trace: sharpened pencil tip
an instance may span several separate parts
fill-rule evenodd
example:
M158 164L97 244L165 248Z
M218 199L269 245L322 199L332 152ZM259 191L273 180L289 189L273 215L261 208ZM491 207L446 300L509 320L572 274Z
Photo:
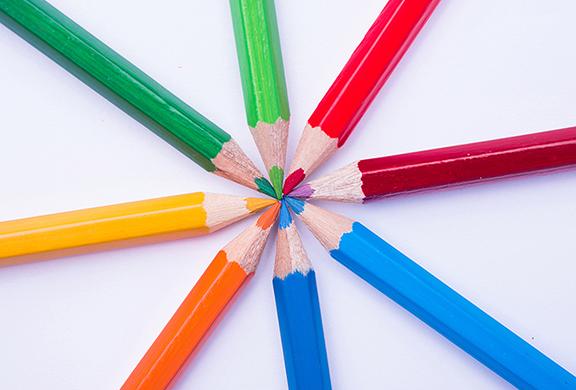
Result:
M246 206L247 209L251 212L255 212L267 207L271 206L277 202L276 200L272 199L267 199L259 198L247 197L249 198L245 198Z
M284 197L284 200L286 203L295 214L299 215L303 212L304 208L304 201L296 198L288 197Z
M275 200L275 204L267 210L259 217L256 223L259 227L263 229L267 229L275 222L280 210L280 202L276 201Z
M262 177L255 179L255 182L258 188L258 191L264 194L274 198L276 199L276 193L272 185L266 178Z
M307 199L311 197L314 193L314 189L308 184L305 184L301 186L294 189L289 195L291 197Z
M300 168L290 174L286 179L283 190L284 195L288 195L294 188L304 180L305 176L304 172L302 168Z
M269 177L275 192L275 196L277 199L281 199L283 195L282 191L284 175L284 170L277 166L272 166L269 171Z
M279 218L279 229L285 229L291 225L292 221L292 217L285 199L284 198L281 202L281 206Z

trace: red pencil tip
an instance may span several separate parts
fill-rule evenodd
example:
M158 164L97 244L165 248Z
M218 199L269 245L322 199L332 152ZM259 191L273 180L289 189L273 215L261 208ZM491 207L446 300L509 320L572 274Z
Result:
M304 180L305 176L304 172L302 168L300 168L293 172L286 178L283 189L283 194L286 195L290 194L294 188Z

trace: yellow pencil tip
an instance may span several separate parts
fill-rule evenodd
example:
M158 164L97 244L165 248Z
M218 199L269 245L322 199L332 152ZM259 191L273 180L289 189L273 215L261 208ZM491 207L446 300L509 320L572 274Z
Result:
M272 205L278 202L278 201L274 199L252 198L245 198L246 202L246 207L252 212L254 212L262 209Z

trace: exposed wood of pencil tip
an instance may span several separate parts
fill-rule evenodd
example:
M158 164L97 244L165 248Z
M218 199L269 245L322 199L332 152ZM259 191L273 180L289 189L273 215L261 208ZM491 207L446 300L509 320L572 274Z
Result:
M233 196L218 194L206 194L203 204L207 212L206 217L206 225L211 232L220 229L233 223L245 217L247 214L255 212L263 208L274 204L274 200L254 198L242 198Z
M307 226L313 234L328 251L338 248L342 235L348 232L352 231L352 226L354 221L348 218L313 205L309 203L306 203L301 214L299 214L302 220Z
M332 173L318 179L309 182L295 189L289 196L307 199L315 199L332 200L355 203L363 203L365 195L362 191L362 173L359 169L357 163L352 163L337 170Z
M304 129L296 150L289 172L292 173L300 168L303 170L305 175L309 174L313 171L337 149L338 138L331 138L318 127L311 127L308 123Z
M232 261L238 263L243 270L248 274L256 270L259 260L272 227L278 215L280 205L277 201L277 203L260 216L256 222L245 230L223 248L227 255L228 261Z
M280 279L284 279L290 274L297 272L305 276L311 269L312 265L308 257L293 221L290 225L283 229L279 229L276 245L276 255L274 269L274 275Z
M289 121L279 118L272 124L261 121L258 122L256 126L250 129L256 144L266 167L267 171L270 171L272 167L276 166L284 170L285 165L288 136Z
M263 176L250 159L246 155L234 140L230 140L224 144L221 150L213 160L217 170L213 173L253 189L258 190L256 179L263 177Z

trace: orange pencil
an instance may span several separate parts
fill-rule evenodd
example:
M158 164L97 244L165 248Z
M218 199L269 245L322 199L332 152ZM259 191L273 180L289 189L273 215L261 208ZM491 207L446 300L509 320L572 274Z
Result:
M185 364L232 299L244 284L253 274L258 264L268 236L279 212L279 202L260 216L257 221L233 240L219 252L170 320L123 385L121 389L155 390L167 388Z

